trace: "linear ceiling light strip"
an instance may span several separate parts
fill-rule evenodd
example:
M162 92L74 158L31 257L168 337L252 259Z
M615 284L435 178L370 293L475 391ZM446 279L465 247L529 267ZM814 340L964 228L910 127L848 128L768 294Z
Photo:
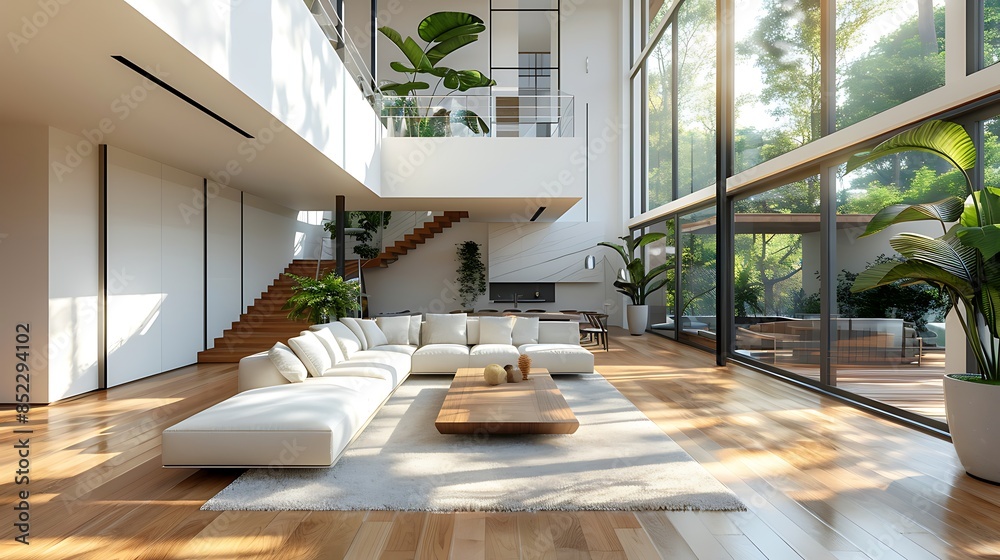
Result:
M163 88L186 102L249 140L255 138L250 134L193 99L144 69L121 55L112 55L112 58Z

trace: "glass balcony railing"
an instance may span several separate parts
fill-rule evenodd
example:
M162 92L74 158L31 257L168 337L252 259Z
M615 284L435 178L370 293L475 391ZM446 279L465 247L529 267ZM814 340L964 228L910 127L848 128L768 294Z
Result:
M370 103L375 108L376 97L373 90L374 79L371 71L357 47L350 37L331 0L306 0L306 4L333 47L338 56L342 61L348 73Z
M508 94L497 92L492 95L473 95L453 94L433 96L409 96L379 95L376 108L391 137L571 137L575 136L574 109L574 96L565 94L547 95L526 95L515 92Z

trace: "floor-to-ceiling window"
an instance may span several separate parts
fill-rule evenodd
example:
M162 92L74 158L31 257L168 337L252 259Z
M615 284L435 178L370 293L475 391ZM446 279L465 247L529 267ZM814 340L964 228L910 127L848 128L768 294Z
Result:
M648 294L646 303L649 307L649 329L658 334L672 338L676 338L677 333L675 327L676 305L676 235L675 220L670 219L649 225L645 231L651 233L662 233L665 237L646 246L645 251L648 270L660 265L667 265L667 270L663 277L666 281L664 285Z
M838 2L836 44L837 128L846 127L944 85L945 81L945 4L943 0L898 1L894 0L843 0Z
M710 350L720 337L725 355L757 363L760 367L865 398L861 401L927 419L930 426L943 427L939 378L945 367L947 341L963 335L945 330L947 302L932 288L896 285L871 293L854 294L849 288L855 276L871 264L898 257L887 242L894 231L859 237L870 217L885 205L935 200L963 189L958 172L925 153L899 153L846 174L843 165L852 152L865 150L892 133L936 116L960 121L971 132L983 158L983 166L971 174L979 184L1000 184L1000 117L1000 72L993 65L1000 60L1000 2L946 2L942 0L687 0L652 4L647 0L634 0L635 38L630 78L641 84L632 101L640 132L633 142L642 169L632 175L634 199L632 228L677 230L675 293L659 295L649 329ZM717 217L715 190L718 152L728 157L725 211ZM717 316L717 296L732 303L732 317ZM732 237L717 240L721 219L725 220ZM968 21L964 28L947 19L964 15ZM729 138L716 135L718 124L725 123ZM716 256L732 250L732 265ZM720 277L730 291L718 295ZM981 73L996 73L996 80L982 80Z
M820 20L818 10L803 10L803 2L789 2L781 0L735 0L736 12L747 16L735 18L735 168L738 173L810 142L820 136Z

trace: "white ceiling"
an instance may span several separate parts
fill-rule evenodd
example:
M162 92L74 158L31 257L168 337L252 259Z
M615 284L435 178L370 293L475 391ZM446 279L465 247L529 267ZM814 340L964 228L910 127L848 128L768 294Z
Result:
M249 133L264 139L258 132L269 126L273 116L124 2L117 0L60 4L60 11L51 17L40 10L38 0L3 0L0 4L0 21L22 23L6 27L26 40L0 47L0 75L4 77L0 93L0 123L47 125L83 136L102 127L114 129L106 135L89 134L99 143L106 143L203 177L216 176L234 161L241 169L228 184L296 210L332 210L336 194L346 195L349 209L444 210L469 210L473 219L481 221L505 221L525 205L521 199L501 198L452 199L399 198L381 199L298 135L286 131L276 135L249 164L239 149L247 139L160 87L145 88L141 76L110 57L121 55L163 79L167 83ZM554 220L576 203L576 199L555 199L540 220ZM26 25L22 19L45 23Z

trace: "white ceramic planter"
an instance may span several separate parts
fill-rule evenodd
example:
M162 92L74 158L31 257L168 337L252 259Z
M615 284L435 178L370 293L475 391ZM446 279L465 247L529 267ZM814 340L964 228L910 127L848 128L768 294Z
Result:
M627 305L627 321L630 334L634 336L638 336L644 333L648 324L648 305Z
M947 375L944 379L944 391L947 421L957 455L966 471L970 475L1000 484L1000 428L997 424L1000 419L1000 385L991 385L960 380Z

